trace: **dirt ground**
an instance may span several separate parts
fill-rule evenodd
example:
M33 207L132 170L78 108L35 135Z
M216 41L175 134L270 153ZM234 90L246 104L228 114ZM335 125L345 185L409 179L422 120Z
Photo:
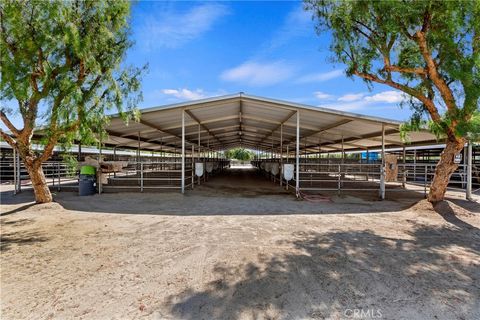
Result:
M450 193L447 201L433 208L423 200L423 194L411 191L387 194L388 200L378 201L373 193L343 195L329 194L330 202L299 201L269 181L243 171L235 171L230 175L219 176L183 196L177 193L123 193L78 197L75 193L62 192L55 195L56 204L33 205L31 191L13 196L9 186L1 186L1 319L313 319L480 319L480 197L475 195L476 202L461 200L462 194Z

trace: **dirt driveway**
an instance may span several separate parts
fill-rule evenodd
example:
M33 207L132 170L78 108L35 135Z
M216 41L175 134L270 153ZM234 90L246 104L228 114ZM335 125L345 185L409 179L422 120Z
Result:
M196 194L109 194L81 198L68 192L56 195L57 204L31 205L31 195L24 193L14 198L6 191L2 192L1 240L1 305L2 319L333 319L430 319L480 319L480 205L454 198L433 210L428 204L417 199L400 199L381 202L362 197L334 197L330 203L301 202L288 195L251 196L232 197L227 194L213 194L207 188Z

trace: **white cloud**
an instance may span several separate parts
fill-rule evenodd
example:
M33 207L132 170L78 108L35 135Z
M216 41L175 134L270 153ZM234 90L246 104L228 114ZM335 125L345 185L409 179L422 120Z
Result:
M319 105L319 107L331 108L333 109L345 111L354 111L363 109L368 108L387 108L392 107L393 104L398 104L403 101L407 99L407 96L401 92L397 91L384 91L379 93L371 95L366 95L362 93L354 94L352 93L343 95L336 100L340 102Z
M157 47L163 47L174 48L182 45L189 41L197 38L211 29L214 24L222 17L229 13L228 9L225 5L210 3L198 5L185 12L173 12L170 10L166 10L159 14L145 17L143 25L139 28L140 34L138 35L139 41L137 41L147 49L151 49Z
M278 61L267 63L261 63L252 61L248 61L238 66L227 70L226 70L220 75L221 79L227 81L245 83L254 86L266 86L281 82L291 77L294 71L294 68L282 61Z
M314 91L314 94L317 99L324 100L328 100L333 98L334 96L320 91L316 91L315 93Z
M338 98L338 101L346 102L350 102L355 101L362 99L365 95L366 94L360 93L356 94L350 93L351 94L346 94Z
M177 98L183 100L196 100L201 99L206 97L206 95L202 89L197 89L193 91L185 88L181 88L183 89L162 89L161 92L165 95L169 95Z
M327 81L332 79L337 78L343 75L343 71L341 70L333 70L333 71L321 73L316 73L308 74L299 78L296 83L305 83L320 82Z
M399 91L385 91L374 95L365 97L366 102L367 101L377 102L394 103L399 103L407 99L407 96L403 93Z

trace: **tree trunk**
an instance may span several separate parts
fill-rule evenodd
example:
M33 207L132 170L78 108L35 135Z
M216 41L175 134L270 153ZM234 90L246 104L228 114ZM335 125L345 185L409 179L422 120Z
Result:
M25 165L31 180L34 191L36 203L48 203L53 201L52 196L46 181L44 173L41 165L31 164L25 162Z
M428 202L436 203L443 200L450 178L453 172L458 168L458 164L454 163L454 159L457 154L464 148L465 140L464 138L448 138L447 141L446 146L441 155L436 167L434 177L430 189L428 196Z

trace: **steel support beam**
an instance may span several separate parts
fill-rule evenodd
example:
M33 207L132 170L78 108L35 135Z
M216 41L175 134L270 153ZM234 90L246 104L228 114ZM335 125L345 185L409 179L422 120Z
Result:
M203 124L201 122L190 110L185 110L186 113L195 121L211 136L215 139L220 142L220 140Z
M185 111L186 110L182 109L182 120L181 118L182 126L182 133L181 137L182 145L182 151L181 156L182 154L181 163L181 193L183 194L185 190Z
M296 197L299 198L300 196L300 184L299 177L300 179L300 174L299 170L300 170L299 164L300 148L300 117L299 112L297 109L296 122Z
M473 201L472 194L472 142L470 141L468 142L467 151L467 176L466 195L466 199L472 201Z
M380 188L379 193L380 199L384 200L385 198L385 163L386 165L385 158L385 126L386 125L382 124L382 149L381 154L382 160L380 176Z

